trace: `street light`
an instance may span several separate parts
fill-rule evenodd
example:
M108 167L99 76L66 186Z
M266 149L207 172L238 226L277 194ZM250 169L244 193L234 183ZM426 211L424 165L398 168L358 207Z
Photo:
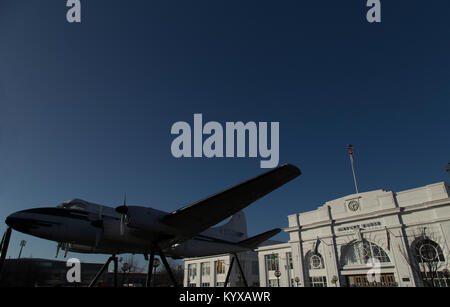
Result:
M160 260L157 258L155 258L153 262L153 273L154 277L152 281L153 285L153 287L155 286L156 272L157 267L160 265Z
M337 285L338 277L335 275L334 274L331 280L331 283L335 285L336 288Z
M20 243L20 250L18 258L19 260L21 257L22 251L24 246L26 245L26 241L25 240L21 240Z
M280 286L280 280L279 279L281 275L281 272L278 270L276 270L274 274L275 276L276 278L277 276L278 286L279 288Z
M126 284L127 287L129 286L129 274L126 272L131 270L131 266L126 262L124 262L121 267L122 271L123 271L122 276L122 286L124 286ZM124 279L126 276L126 283L125 282L124 284Z

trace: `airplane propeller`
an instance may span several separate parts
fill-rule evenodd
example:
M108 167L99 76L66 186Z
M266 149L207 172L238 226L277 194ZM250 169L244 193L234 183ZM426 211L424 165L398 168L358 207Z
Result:
M99 247L98 246L103 235L104 228L103 227L103 217L102 212L103 210L103 206L101 206L99 212L99 217L98 219L91 222L92 225L97 228L95 244L95 247Z
M57 258L59 254L60 249L63 243L61 242L59 243L58 243L56 251L56 255L55 258Z
M126 194L125 192L124 197L123 205L115 208L115 211L121 214L120 223L120 234L123 235L124 233L125 222L127 217L128 211L128 207L126 204Z
M68 257L67 256L67 255L69 248L69 243L64 243L64 252L65 250L64 254L64 258Z
M55 258L57 258L59 254L60 249L62 249L64 252L64 258L68 257L67 256L68 251L69 247L69 243L67 243L59 242L57 246L56 254Z

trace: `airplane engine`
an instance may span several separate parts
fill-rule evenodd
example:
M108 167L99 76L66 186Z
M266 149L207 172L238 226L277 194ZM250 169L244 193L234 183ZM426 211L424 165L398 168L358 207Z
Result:
M125 214L125 218L124 220L126 225L131 228L136 228L148 231L161 231L166 230L164 226L161 222L162 219L167 213L151 208L146 207L134 206L127 206L127 211Z
M70 243L66 245L63 245L63 249L64 251L68 251L80 253L92 253L96 251L95 247L93 246L77 244L70 244Z

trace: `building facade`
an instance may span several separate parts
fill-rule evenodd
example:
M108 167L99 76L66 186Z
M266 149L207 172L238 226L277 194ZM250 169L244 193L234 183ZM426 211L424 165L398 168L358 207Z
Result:
M260 277L260 286L275 287L281 286L284 287L292 287L299 286L299 280L295 278L294 264L292 256L292 249L290 243L284 243L280 244L277 244L260 247L258 250Z
M184 279L183 283L185 287L224 287L227 274L232 261L233 255L229 254L224 254L222 255L218 255L206 257L188 258L184 260ZM259 286L259 278L258 257L255 252L242 252L237 254L248 285L249 286L254 287ZM245 285L237 263L235 260L230 274L228 286L231 287L241 287Z
M423 286L450 286L449 274L450 206L450 190L448 184L441 182L417 188L398 192L379 190L350 195L327 202L314 211L288 215L289 227L284 230L290 234L289 243L260 247L258 251L260 285L289 287L306 286L323 287L338 286L400 286L404 287Z

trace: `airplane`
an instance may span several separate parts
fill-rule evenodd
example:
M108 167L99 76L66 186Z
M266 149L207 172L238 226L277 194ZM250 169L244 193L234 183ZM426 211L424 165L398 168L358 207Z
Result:
M56 207L34 208L16 212L8 216L5 222L9 226L1 242L0 270L6 255L12 229L27 234L41 238L58 242L56 257L61 249L67 252L106 254L112 255L91 283L91 287L113 260L115 277L117 273L117 255L122 253L143 254L146 260L150 254L149 268L147 278L147 286L150 285L154 256L159 255L168 272L174 286L177 286L165 256L177 259L232 253L237 257L235 253L255 249L263 242L280 232L279 228L273 229L252 237L248 238L245 216L242 210L253 202L299 176L301 172L295 165L285 164L223 191L172 212L166 212L148 207L127 205L125 193L123 204L114 208L77 199L67 201ZM230 220L220 227L215 225L231 216Z

